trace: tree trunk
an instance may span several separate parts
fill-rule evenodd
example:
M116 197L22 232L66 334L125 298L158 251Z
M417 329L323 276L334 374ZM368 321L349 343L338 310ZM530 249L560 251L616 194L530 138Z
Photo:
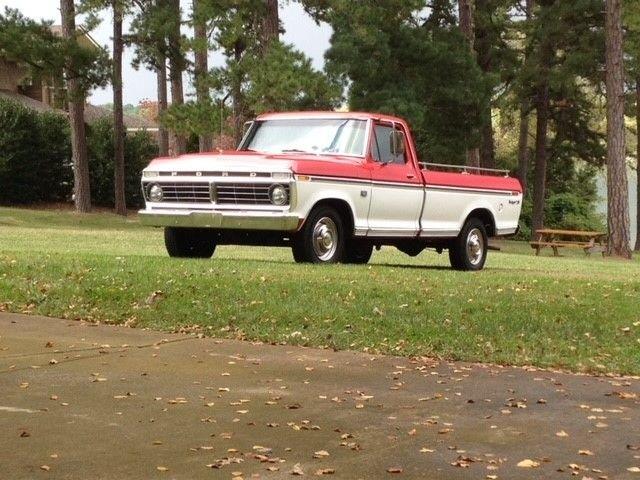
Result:
M469 45L471 52L475 57L474 43L475 45L475 37L473 21L473 0L458 0L459 18L459 26L462 33L465 37ZM468 149L466 153L467 161L467 165L475 167L480 167L480 152L478 147Z
M279 40L280 23L279 20L279 9L278 0L264 0L265 6L265 12L261 23L262 35L261 41L263 54L267 52L271 43Z
M495 157L495 150L494 131L492 123L492 108L490 105L485 109L482 133L482 141L480 149L480 163L483 168L496 168Z
M527 188L530 159L529 144L529 128L530 124L529 105L528 101L523 100L520 105L519 139L518 146L518 178L520 179L524 192L526 193ZM528 21L532 18L533 8L533 0L526 0L526 17Z
M78 78L75 63L72 58L67 58L65 68L66 84L68 92L69 120L70 124L73 168L74 178L74 200L77 212L89 212L91 208L90 182L84 116L84 108L85 94ZM76 39L75 8L73 0L60 0L60 5L62 24L62 34L65 39Z
M549 85L546 79L544 83L538 86L538 91L536 101L537 120L536 133L535 162L533 200L532 227L532 235L535 235L535 231L544 227L544 213L546 194L547 148L547 139L550 104L549 95Z
M637 164L636 165L636 241L634 250L640 252L640 75L636 79L636 138L637 142L636 159Z
M169 35L169 57L170 71L169 75L171 87L171 94L172 106L179 106L184 104L183 75L185 68L185 62L181 47L181 34L180 30L181 22L180 0L171 0L170 4L174 20L171 25L172 29ZM186 139L184 135L178 133L174 133L174 145L175 149L174 154L179 155L186 153Z
M233 79L232 92L233 108L234 138L235 144L238 145L242 139L245 111L244 104L244 100L241 87L241 79ZM244 52L244 48L241 42L237 42L234 51L234 58L237 64L241 61Z
M194 37L197 43L194 54L195 63L194 72L197 102L200 104L210 104L211 100L206 82L208 71L208 45L206 27L206 22L202 21L198 13L200 0L193 0L194 24ZM199 136L199 152L207 152L213 150L213 141L211 132L207 132Z
M529 160L529 115L527 111L527 103L522 101L520 109L519 137L518 146L518 177L522 185L524 193L526 192L528 180Z
M114 105L113 109L114 119L114 201L116 214L126 216L127 212L125 191L124 137L125 133L123 115L122 59L123 53L123 42L122 31L123 13L121 0L112 0L113 20L113 97Z
M486 19L491 17L495 8L489 0L476 0L475 5L475 50L477 54L478 63L482 71L487 74L493 71L492 37ZM492 115L491 98L489 103L482 113L481 145L480 146L480 163L483 168L495 168L495 148L494 135L492 121Z
M157 61L158 65L156 70L157 84L158 114L159 134L159 152L160 156L169 156L169 137L167 129L161 124L160 119L166 111L168 107L167 77L166 60L165 56L159 53Z
M624 79L622 15L621 0L606 0L606 19L605 26L606 48L606 82L607 104L607 163L608 185L608 220L609 238L608 251L610 255L626 258L631 258L630 240L630 224L628 194L628 183L626 167L626 153L624 111Z

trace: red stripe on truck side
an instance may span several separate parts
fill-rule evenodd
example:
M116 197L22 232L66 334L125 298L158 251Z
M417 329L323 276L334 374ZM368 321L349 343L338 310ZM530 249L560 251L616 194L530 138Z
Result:
M522 193L522 185L518 179L511 177L492 176L432 171L423 171L423 177L427 186L435 186L485 190L495 190L508 191Z

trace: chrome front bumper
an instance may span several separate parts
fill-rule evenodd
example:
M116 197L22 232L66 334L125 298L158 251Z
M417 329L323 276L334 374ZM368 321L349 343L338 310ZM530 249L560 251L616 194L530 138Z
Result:
M291 214L268 212L207 211L173 210L160 211L156 210L141 210L139 214L140 224L158 227L178 227L247 230L292 231L297 231L300 223L299 217Z

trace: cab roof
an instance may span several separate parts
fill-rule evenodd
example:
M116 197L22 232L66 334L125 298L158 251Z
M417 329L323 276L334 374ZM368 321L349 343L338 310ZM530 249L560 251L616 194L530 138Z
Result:
M257 117L257 120L274 120L297 119L315 118L318 119L344 119L367 120L377 120L401 123L406 123L403 119L388 115L375 113L359 112L347 112L325 111L301 111L297 112L267 113Z

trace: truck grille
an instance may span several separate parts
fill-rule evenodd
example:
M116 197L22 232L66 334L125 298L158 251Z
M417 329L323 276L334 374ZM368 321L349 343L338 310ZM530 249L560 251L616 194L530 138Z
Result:
M212 203L210 184L207 182L185 182L165 183L163 182L158 184L162 187L163 193L163 202L174 203ZM145 194L148 199L148 190L153 183L149 183L145 185Z
M217 204L250 205L271 205L269 192L272 184L256 183L220 183L215 185L215 200ZM284 185L288 194L289 192L289 185Z

